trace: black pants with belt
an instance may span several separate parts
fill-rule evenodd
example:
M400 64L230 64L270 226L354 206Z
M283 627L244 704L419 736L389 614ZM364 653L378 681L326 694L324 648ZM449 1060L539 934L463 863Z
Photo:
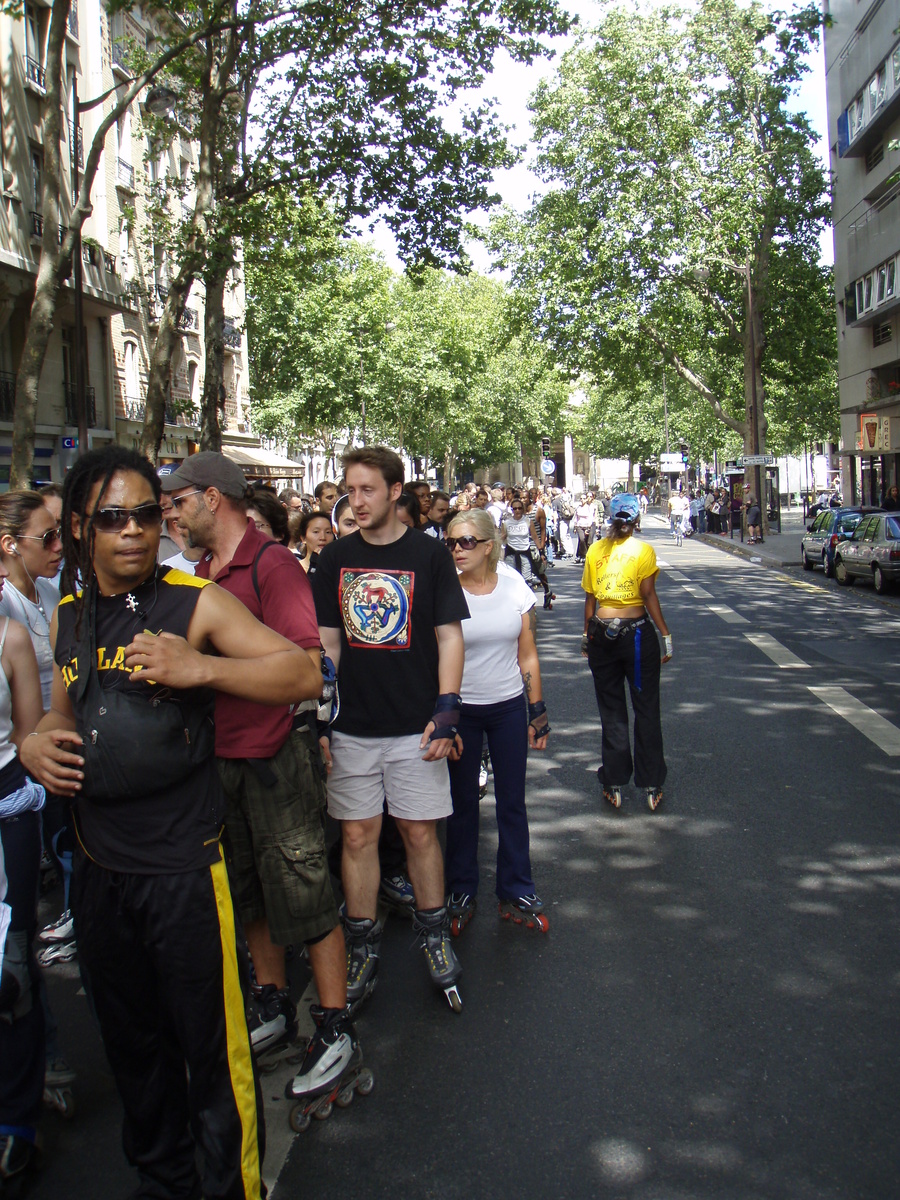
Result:
M259 1200L264 1193L260 1170L264 1147L263 1113L245 1014L247 958L235 916L224 861L183 873L147 875L109 871L90 859L78 847L71 891L82 974L96 1009L104 1045L125 1110L123 1137L124 1152L141 1177L136 1197L158 1200ZM196 1162L198 1146L203 1167L202 1182Z
M639 788L662 787L667 771L663 750L659 690L661 656L657 632L648 618L638 622L628 622L615 640L608 639L601 624L589 641L588 654L602 726L602 780L605 787L620 786L628 783L634 769L634 782ZM634 760L631 752L625 684L629 686L634 712Z

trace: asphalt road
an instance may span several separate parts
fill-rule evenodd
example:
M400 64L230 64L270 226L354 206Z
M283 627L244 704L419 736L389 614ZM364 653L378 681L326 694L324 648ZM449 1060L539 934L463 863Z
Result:
M278 1077L265 1083L273 1196L470 1200L483 1197L600 1197L611 1200L882 1200L897 1194L900 1162L897 1137L900 842L897 814L900 755L900 609L862 589L836 590L689 542L678 549L651 521L647 534L664 564L657 589L675 639L675 658L663 668L664 730L669 771L662 808L653 816L632 788L620 813L602 806L597 780L599 726L589 673L578 651L583 612L579 569L564 563L554 569L555 611L540 616L539 643L553 746L529 762L529 796L535 881L548 907L550 933L543 936L499 922L493 900L495 833L489 794L483 804L481 905L459 942L465 1011L458 1017L430 986L408 924L394 917L385 932L379 987L357 1024L376 1090L301 1135L290 1134ZM48 1164L37 1197L124 1196L134 1184L117 1145L115 1096L73 974L51 981L66 1046L79 1068L79 1114L71 1124L47 1116Z

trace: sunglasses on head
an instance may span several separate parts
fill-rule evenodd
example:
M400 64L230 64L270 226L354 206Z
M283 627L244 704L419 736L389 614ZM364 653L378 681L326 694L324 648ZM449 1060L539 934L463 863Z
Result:
M56 541L60 540L61 534L61 526L56 527L48 530L42 535L29 535L21 534L17 536L20 538L25 538L29 540L36 540L40 541L44 550L48 550Z
M472 535L464 535L459 537L450 537L446 538L446 544L452 551L457 546L464 550L473 550L477 544L487 543L491 539L480 539Z
M132 519L143 529L161 526L163 516L162 507L159 503L148 503L135 508L107 507L97 509L88 516L94 529L103 532L122 532Z

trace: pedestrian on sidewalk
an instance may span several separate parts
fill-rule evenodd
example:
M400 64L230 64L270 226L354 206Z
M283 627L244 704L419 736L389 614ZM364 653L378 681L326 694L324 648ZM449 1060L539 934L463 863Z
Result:
M758 502L752 495L747 498L747 520L749 539L750 544L763 542L762 534L761 515L761 510Z
M654 812L660 804L667 770L663 750L659 692L660 664L672 658L672 640L656 593L655 580L658 570L654 548L633 536L640 525L639 505L636 496L627 493L614 496L611 505L611 526L607 536L589 548L582 579L585 601L582 653L590 664L602 726L602 761L598 772L605 799L617 809L622 805L622 790L634 771L635 785L645 790L649 808ZM625 689L627 680L634 711L634 758L631 751ZM664 653L661 658L656 629L663 635Z

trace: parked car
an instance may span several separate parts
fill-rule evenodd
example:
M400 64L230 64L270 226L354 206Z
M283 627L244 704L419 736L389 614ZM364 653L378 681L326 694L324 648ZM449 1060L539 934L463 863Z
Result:
M834 569L837 582L843 585L852 585L857 578L871 580L877 593L882 594L894 583L900 580L900 516L892 514L875 514L867 517L860 521L852 537L841 541L836 549Z
M883 511L873 506L852 506L854 507L827 508L819 512L809 526L801 544L801 560L803 568L809 571L821 564L827 577L831 577L834 572L835 549L844 540L852 536L863 517Z

